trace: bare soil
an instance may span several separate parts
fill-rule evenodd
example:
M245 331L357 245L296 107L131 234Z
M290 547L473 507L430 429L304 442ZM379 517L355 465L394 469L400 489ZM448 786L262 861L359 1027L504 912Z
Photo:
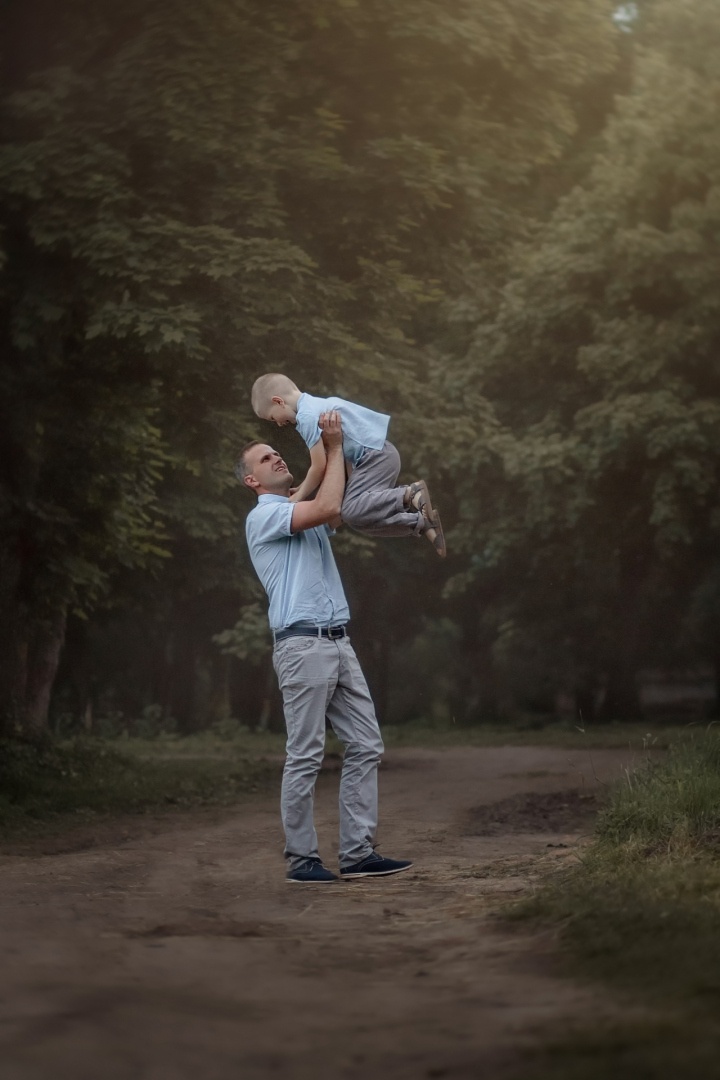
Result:
M277 800L263 795L231 811L178 818L117 821L58 839L7 849L0 857L0 1077L5 1080L330 1080L338 1078L497 1078L516 1074L524 1051L565 1026L612 1014L612 1005L596 991L560 976L552 939L509 928L497 917L498 902L523 893L553 861L570 858L589 830L601 785L633 765L631 751L603 750L589 754L545 747L389 751L381 773L381 852L415 860L413 869L397 877L313 886L286 883ZM316 813L324 861L332 868L336 853L338 772L330 769L319 778Z

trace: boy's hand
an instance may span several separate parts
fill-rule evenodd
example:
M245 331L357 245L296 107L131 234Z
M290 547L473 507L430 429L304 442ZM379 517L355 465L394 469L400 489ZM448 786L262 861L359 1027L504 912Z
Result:
M336 411L321 414L318 423L322 433L322 441L327 450L342 446L342 426L340 414Z

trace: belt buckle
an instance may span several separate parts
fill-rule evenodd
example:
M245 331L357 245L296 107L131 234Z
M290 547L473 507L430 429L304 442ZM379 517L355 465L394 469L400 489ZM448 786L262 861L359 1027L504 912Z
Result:
M333 640L339 639L345 636L345 629L342 625L338 627L328 627L328 639Z

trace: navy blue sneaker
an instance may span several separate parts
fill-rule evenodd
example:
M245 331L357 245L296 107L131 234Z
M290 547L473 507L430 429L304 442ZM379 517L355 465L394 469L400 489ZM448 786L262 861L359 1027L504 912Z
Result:
M295 869L288 872L287 879L289 882L312 883L329 883L338 880L338 877L324 867L319 859L309 858L300 863Z
M385 858L374 852L358 863L340 869L340 874L343 879L350 878L385 876L395 874L407 870L414 864L410 861L401 861Z

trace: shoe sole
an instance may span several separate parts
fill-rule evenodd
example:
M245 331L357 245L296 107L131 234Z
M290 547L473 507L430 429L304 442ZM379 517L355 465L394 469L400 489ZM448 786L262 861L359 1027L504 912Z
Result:
M447 554L447 548L443 530L439 513L437 510L433 510L431 518L429 520L428 525L436 530L436 536L439 535L442 541L442 546L438 547L433 540L432 542L433 546L440 558L445 558Z
M341 880L350 880L363 877L372 877L387 876L403 872L410 869L413 864L409 864L411 865L391 870L373 872L373 871L351 873L345 874L341 872L340 876Z
M313 885L318 884L327 885L332 884L341 879L336 877L326 880L308 880L304 881L299 879L289 878L285 879L287 883L300 884L311 884Z

